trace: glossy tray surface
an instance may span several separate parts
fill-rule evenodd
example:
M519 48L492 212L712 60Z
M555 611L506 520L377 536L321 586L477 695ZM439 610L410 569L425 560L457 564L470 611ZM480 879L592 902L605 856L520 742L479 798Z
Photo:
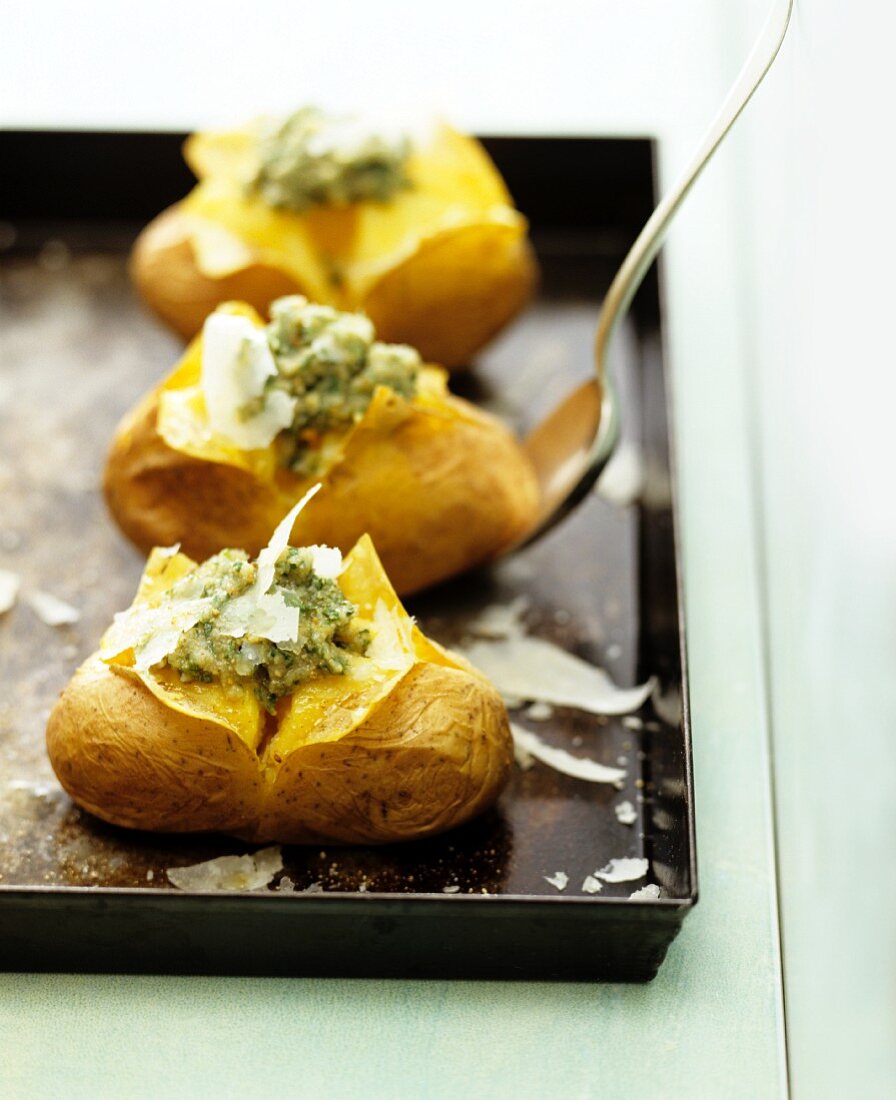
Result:
M626 769L624 789L576 781L540 765L517 770L496 811L441 838L391 848L284 849L285 872L293 888L246 895L195 895L172 890L165 870L247 848L225 837L161 837L109 828L75 808L57 786L43 751L43 730L52 701L116 612L130 602L143 561L112 525L98 488L106 446L119 416L174 363L179 344L140 309L125 278L126 247L143 212L140 195L111 222L96 219L93 208L72 209L12 188L10 247L0 273L4 321L0 335L0 566L21 573L24 590L48 590L82 611L74 626L49 627L23 601L0 622L0 964L9 967L267 973L432 975L644 979L652 976L696 894L692 796L676 569L667 415L656 285L648 283L621 344L616 366L627 442L642 454L643 491L626 505L594 497L545 541L492 570L453 582L407 603L425 631L449 645L465 641L468 624L485 606L525 597L525 628L605 667L621 685L659 677L661 699L630 719L603 719L564 708L537 722L520 709L512 717L553 744ZM510 140L490 143L524 210L530 214L544 276L539 298L455 387L525 429L591 369L591 343L598 300L652 195L649 142ZM598 897L582 893L583 879L611 859L644 855L651 863L645 881L606 885ZM117 145L122 173L142 156L177 155L173 138L130 135ZM54 135L0 135L20 155L43 156ZM83 189L91 140L85 136L70 169ZM631 900L629 894L647 880L662 887L660 900ZM561 179L532 183L549 152ZM613 808L625 799L637 810L633 825L621 823ZM570 879L562 894L546 879L560 870ZM156 210L169 201L161 171ZM562 202L562 171L570 180L571 202ZM595 190L577 199L583 176ZM78 135L55 135L76 149Z

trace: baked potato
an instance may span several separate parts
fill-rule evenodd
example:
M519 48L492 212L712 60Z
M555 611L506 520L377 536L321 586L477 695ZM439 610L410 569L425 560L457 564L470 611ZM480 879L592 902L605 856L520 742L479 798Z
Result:
M276 318L266 328L253 308L233 302L218 308L170 376L126 415L115 434L105 470L105 492L111 511L124 533L142 549L179 542L192 557L203 559L226 545L257 553L277 519L316 481L324 486L303 514L303 528L310 541L332 544L346 553L365 532L371 535L393 584L401 594L411 593L492 558L529 528L538 508L539 492L533 467L510 431L493 417L447 391L445 372L421 363L409 348L368 342L373 333L366 319L288 297L272 306ZM335 381L331 372L341 370L330 336L337 331L355 352L358 331L368 340L366 366L348 380ZM309 345L294 335L307 318L329 318L319 358L307 358ZM334 402L337 383L346 397L344 418L319 429L320 402ZM256 433L253 420L239 420L232 411L244 401L269 400ZM255 340L254 381L240 375L240 348ZM277 376L277 362L292 372L302 345L300 372ZM294 403L279 420L273 397ZM285 314L293 326L286 338L277 337ZM272 358L265 337L268 343L287 350ZM287 397L270 386L292 386ZM371 377L369 366L378 363L382 374ZM301 372L316 372L310 383Z
M412 139L398 137L392 144L356 123L306 108L279 124L264 119L232 132L196 133L185 143L184 156L199 182L190 194L157 217L137 239L130 264L138 293L161 318L187 340L197 334L209 312L224 300L241 299L263 312L274 298L295 292L343 310L365 310L385 341L410 343L427 359L449 368L463 365L522 308L531 295L537 272L524 218L517 210L492 160L476 140L439 123Z
M164 832L225 832L253 842L375 844L425 837L463 823L494 802L510 774L512 747L506 711L498 693L468 662L425 638L405 612L366 535L344 560L331 548L285 546L297 509L293 509L255 563L237 551L226 551L200 565L173 549L152 551L132 607L116 618L97 651L81 666L51 712L47 729L47 752L61 784L79 806L113 825Z

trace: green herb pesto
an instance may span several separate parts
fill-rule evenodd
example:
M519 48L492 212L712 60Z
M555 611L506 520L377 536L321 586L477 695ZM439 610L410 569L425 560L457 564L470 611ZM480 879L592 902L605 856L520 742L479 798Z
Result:
M256 567L241 550L225 550L206 561L175 584L167 595L170 600L210 598L210 609L196 625L182 634L175 650L166 657L167 664L177 670L184 681L251 683L261 703L272 712L278 699L295 691L302 684L320 674L345 674L353 654L363 654L371 638L354 620L356 608L346 599L335 580L316 575L309 550L287 546L277 563L271 592L279 591L289 605L300 607L298 640L278 643L251 635L235 638L223 633L216 622L227 603L247 590L255 580Z
M261 396L238 411L246 419L258 413L274 389L285 391L294 401L293 423L278 439L281 461L297 472L313 476L320 457L315 447L324 431L347 427L363 416L378 386L385 386L409 400L415 395L421 359L412 347L376 342L374 327L366 315L339 311L331 307L312 304L299 295L278 299L270 306L271 320L265 331L278 373L269 379Z
M306 107L294 113L273 131L261 136L258 147L259 165L248 187L272 207L301 213L316 205L344 206L362 200L388 201L399 190L409 185L405 170L411 144L405 136L392 137L365 130L355 119L328 115L314 107Z

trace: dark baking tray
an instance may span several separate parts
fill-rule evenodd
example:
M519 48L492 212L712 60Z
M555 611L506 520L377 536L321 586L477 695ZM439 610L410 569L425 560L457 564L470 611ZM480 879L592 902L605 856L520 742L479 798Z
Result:
M528 628L604 665L623 685L656 675L662 684L661 715L650 703L635 721L603 720L562 709L532 728L557 745L578 746L610 764L625 756L629 773L624 792L567 778L540 766L517 772L495 811L444 837L385 849L286 849L286 873L302 892L188 894L169 888L164 870L247 847L223 837L165 837L115 830L78 811L58 789L43 752L43 729L51 702L117 610L129 603L143 563L106 515L98 487L104 452L116 419L176 360L178 343L139 308L125 277L125 251L140 224L186 191L191 180L179 157L179 134L0 133L5 191L0 220L3 325L0 342L0 566L22 572L25 583L68 599L83 611L77 626L46 627L23 600L0 624L0 967L18 969L432 977L436 976L640 980L652 978L697 895L691 761L659 297L656 278L644 284L616 358L627 437L644 455L645 488L637 502L621 506L593 496L560 529L519 557L409 601L425 630L450 643L463 635L465 620L484 604L529 595ZM648 139L492 138L487 143L531 223L544 274L538 301L456 386L525 427L591 370L591 342L599 298L653 202L653 146ZM635 884L606 885L598 897L581 894L582 878L614 857L647 855L660 900L630 900ZM637 822L623 826L612 809L622 797L636 805ZM562 869L570 885L560 894L543 877Z

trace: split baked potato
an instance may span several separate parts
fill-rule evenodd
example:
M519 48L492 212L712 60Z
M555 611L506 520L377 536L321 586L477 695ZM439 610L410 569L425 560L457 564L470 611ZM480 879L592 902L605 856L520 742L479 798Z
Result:
M149 306L185 339L195 336L210 311L223 301L239 298L263 312L274 298L295 292L344 310L363 310L372 318L383 340L413 344L426 359L450 368L463 365L527 303L537 276L525 218L517 211L497 169L479 142L440 123L404 141L404 154L353 119L336 118L307 107L279 124L264 119L232 132L198 133L187 140L183 154L199 182L190 194L157 217L137 239L130 268L137 289ZM386 188L390 170L397 183Z
M392 582L401 595L413 592L495 557L531 526L540 498L533 466L510 431L495 418L447 392L445 372L421 363L410 348L371 343L367 319L290 298L274 304L273 313L298 317L297 326L329 319L319 356L308 365L307 350L319 344L303 344L301 370L314 370L314 379L296 399L296 374L277 375L276 361L292 372L298 353L292 344L273 360L264 340L276 341L276 321L266 327L252 307L234 302L218 308L171 375L125 416L114 437L105 472L105 492L112 513L126 535L142 549L179 542L188 554L201 559L228 545L257 553L277 520L316 481L324 486L303 514L303 529L309 541L327 543L347 552L363 534L370 533ZM330 335L338 330L355 351L356 332L363 329L368 340L366 367L347 381L335 381L325 372L341 370ZM341 421L317 431L308 415L309 401L330 401L339 384L354 402L365 379L367 388ZM261 415L263 434L254 434L253 422L219 410L223 401L236 407L241 400L270 402ZM307 442L310 469L295 464L295 450L283 455L285 443ZM242 363L239 349L254 342L255 361ZM397 378L407 363L415 363L405 389ZM272 398L293 403L280 420ZM287 398L269 387L274 384L294 387ZM379 364L383 385L366 368ZM306 426L297 435L289 417Z
M79 806L114 825L165 832L220 831L254 842L376 844L424 837L463 823L493 803L507 780L513 759L506 707L490 683L466 662L425 638L403 609L368 537L362 538L343 562L337 551L315 546L302 550L285 546L297 509L292 510L256 562L230 550L199 566L174 548L152 552L132 608L116 618L96 653L81 666L51 712L47 730L48 755L61 784Z

